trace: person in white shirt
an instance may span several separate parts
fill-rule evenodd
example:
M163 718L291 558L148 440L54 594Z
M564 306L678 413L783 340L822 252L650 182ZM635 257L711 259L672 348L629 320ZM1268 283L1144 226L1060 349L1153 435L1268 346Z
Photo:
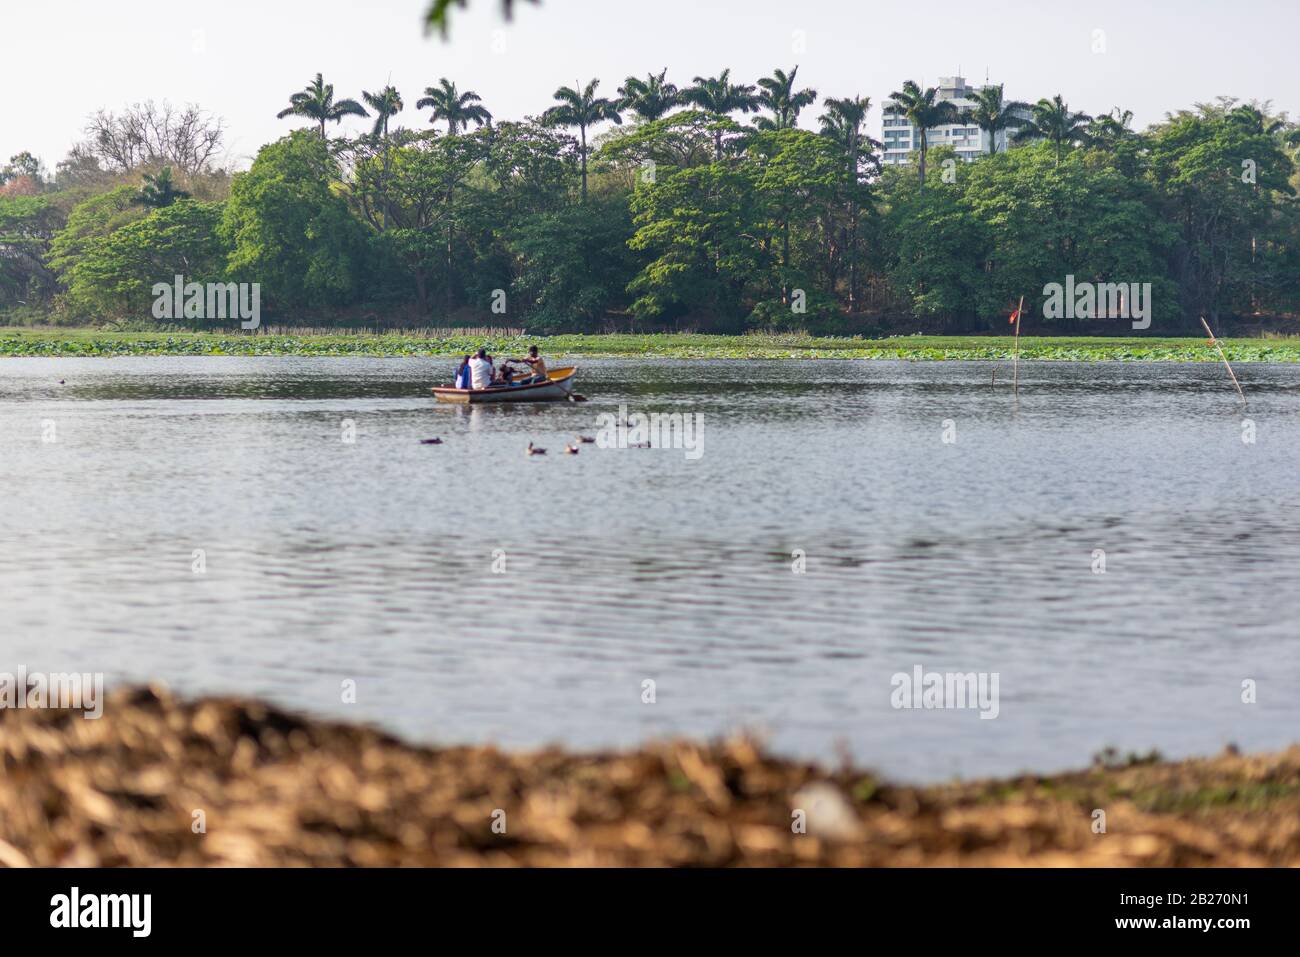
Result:
M471 379L470 389L479 390L488 388L492 385L493 373L493 366L484 349L480 349L469 363Z

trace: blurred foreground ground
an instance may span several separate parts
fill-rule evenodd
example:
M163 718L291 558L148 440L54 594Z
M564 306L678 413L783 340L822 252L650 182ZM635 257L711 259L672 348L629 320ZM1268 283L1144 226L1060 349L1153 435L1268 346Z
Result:
M858 769L831 770L775 758L744 741L705 745L671 741L624 753L576 754L557 749L516 754L480 747L419 748L373 730L286 714L261 704L227 699L180 701L160 690L141 688L109 696L101 720L84 720L78 712L0 710L0 865L180 866L753 865L1197 866L1300 865L1300 746L1281 753L1092 769L1058 775L913 788L889 785ZM1094 833L1095 810L1105 811L1105 833Z

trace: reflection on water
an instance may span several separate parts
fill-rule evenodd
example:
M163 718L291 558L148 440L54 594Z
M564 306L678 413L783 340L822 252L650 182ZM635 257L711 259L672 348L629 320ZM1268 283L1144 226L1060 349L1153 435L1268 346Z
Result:
M759 730L781 751L823 759L846 747L859 761L916 780L1078 765L1106 744L1174 754L1289 744L1298 729L1300 525L1295 480L1300 459L1300 369L1281 365L1243 367L1257 441L1243 444L1243 415L1220 366L1158 364L1026 364L1018 408L984 363L584 361L585 404L477 408L436 407L426 387L449 378L449 362L423 359L0 359L0 670L103 670L111 681L162 679L182 691L252 693L319 713L373 721L424 740L601 746L667 735ZM585 446L577 457L560 455L563 444L623 403L631 411L704 413L704 454ZM1000 673L1000 717L986 722L974 712L893 710L890 676L913 669ZM1241 704L1241 682L1259 681L1258 704ZM357 680L357 704L342 704L340 682ZM643 680L656 681L656 703L641 703ZM550 448L547 457L524 457L527 442Z

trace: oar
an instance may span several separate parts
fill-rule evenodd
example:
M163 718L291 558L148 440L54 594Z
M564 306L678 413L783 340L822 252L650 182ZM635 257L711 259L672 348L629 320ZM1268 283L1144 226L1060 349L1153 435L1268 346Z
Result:
M1232 368L1220 344L1208 325L1203 315L1201 319L1202 324L1210 338L1210 344L1215 346L1227 369L1229 375L1244 405L1247 404L1244 394Z

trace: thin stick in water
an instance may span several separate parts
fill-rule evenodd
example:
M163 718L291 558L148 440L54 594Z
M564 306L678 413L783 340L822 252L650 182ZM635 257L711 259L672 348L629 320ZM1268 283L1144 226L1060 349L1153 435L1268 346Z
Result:
M1019 339L1021 314L1023 307L1023 295L1021 295L1015 316L1015 328L1013 358L1013 394L1018 398L1018 343Z
M1216 347L1232 381L1244 405L1247 404L1244 394L1232 368L1220 344L1208 325L1203 315L1201 319L1202 324L1210 338L1210 344Z

